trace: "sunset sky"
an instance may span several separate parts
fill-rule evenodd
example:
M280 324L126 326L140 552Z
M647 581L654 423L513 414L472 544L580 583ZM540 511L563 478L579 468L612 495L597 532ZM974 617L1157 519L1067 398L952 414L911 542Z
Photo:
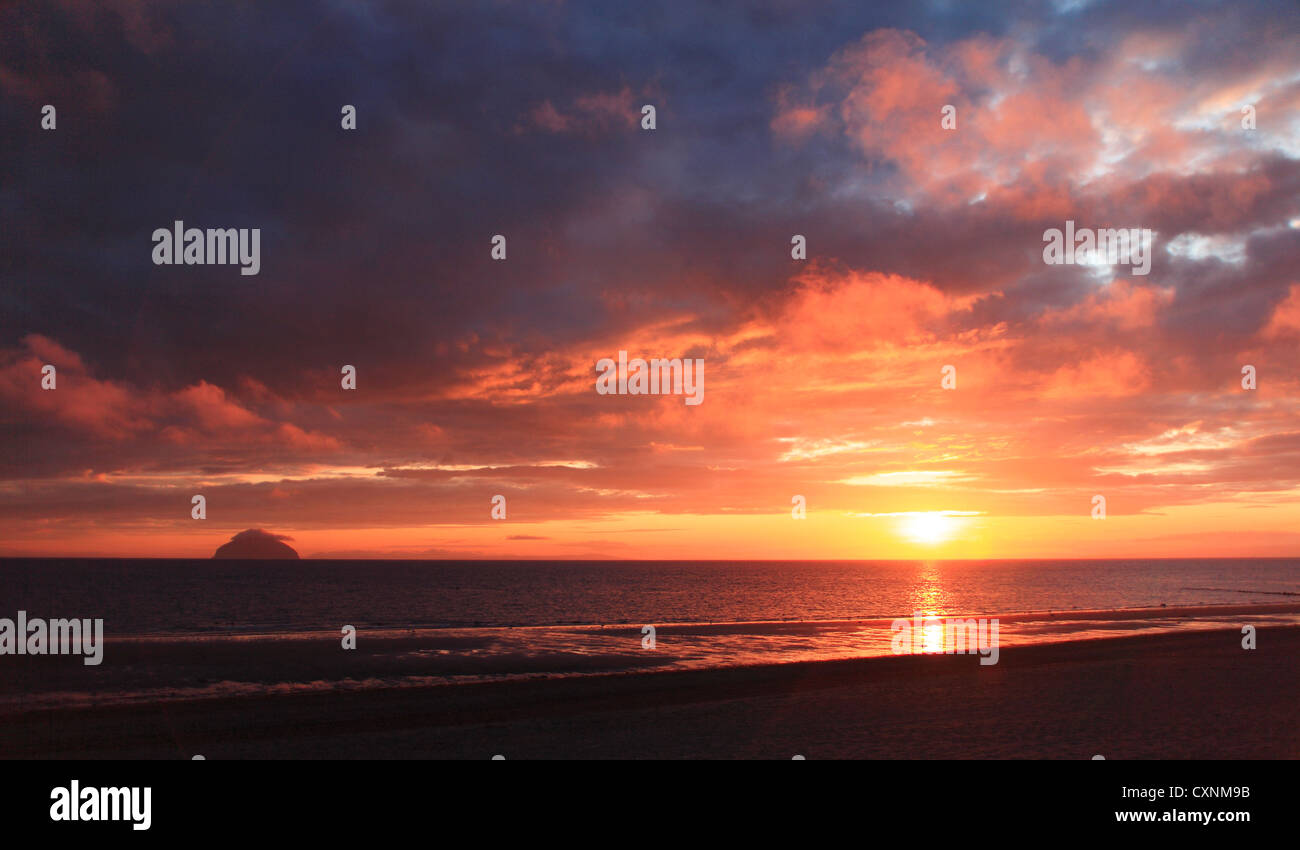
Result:
M717 3L697 8L558 2L188 4L63 1L6 5L0 25L0 555L204 557L246 527L286 534L303 557L788 558L1279 556L1300 554L1300 7L1293 3ZM154 266L150 233L178 219L193 227L261 228L261 274L242 277L235 266ZM1152 269L1043 263L1043 231L1071 221L1089 227L1154 230ZM597 395L595 363L628 356L704 358L704 403L690 407L681 396ZM57 106L57 130L41 130L41 105ZM41 365L57 366L57 390L41 390ZM207 497L207 520L190 519L191 495ZM507 260L489 257L493 234L508 237ZM342 105L357 106L357 130L340 128ZM357 366L357 390L340 388L342 365ZM792 235L807 237L808 260L791 259ZM641 105L657 107L657 129L641 129ZM506 496L507 519L490 519L493 495ZM957 129L940 128L943 106L956 106ZM940 388L943 366L956 367L957 389ZM1241 388L1245 364L1257 368L1258 389ZM1093 495L1106 497L1107 519L1092 519ZM793 496L806 497L807 519L791 518Z

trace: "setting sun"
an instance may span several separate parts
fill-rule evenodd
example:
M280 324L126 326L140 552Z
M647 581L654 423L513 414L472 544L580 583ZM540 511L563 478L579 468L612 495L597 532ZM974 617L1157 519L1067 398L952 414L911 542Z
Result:
M944 512L919 512L903 517L900 528L902 535L913 542L933 545L947 541L954 533L956 521Z

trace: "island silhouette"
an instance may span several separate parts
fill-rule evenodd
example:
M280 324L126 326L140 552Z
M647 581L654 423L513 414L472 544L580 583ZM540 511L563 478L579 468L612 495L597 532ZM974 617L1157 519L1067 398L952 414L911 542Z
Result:
M212 558L216 559L299 559L299 554L283 541L293 539L287 536L276 534L259 528L245 530L234 535L229 541L218 548Z

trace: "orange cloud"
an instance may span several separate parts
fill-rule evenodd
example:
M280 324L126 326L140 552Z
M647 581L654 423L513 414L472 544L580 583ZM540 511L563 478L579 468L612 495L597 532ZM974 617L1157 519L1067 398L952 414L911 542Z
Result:
M1044 317L1044 324L1049 325L1079 324L1106 324L1130 331L1152 327L1159 312L1173 303L1175 293L1172 287L1164 288L1137 286L1127 279L1117 279L1069 308L1050 313Z
M1278 304L1263 332L1265 338L1271 339L1300 336L1300 284L1291 284L1287 297Z

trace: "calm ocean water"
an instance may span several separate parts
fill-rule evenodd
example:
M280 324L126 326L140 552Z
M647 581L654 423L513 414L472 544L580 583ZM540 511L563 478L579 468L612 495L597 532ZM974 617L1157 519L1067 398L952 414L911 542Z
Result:
M709 667L889 654L890 620L916 613L1001 618L1001 646L1172 630L1300 622L1300 559L1231 560L812 562L511 562L100 560L0 559L0 617L103 618L106 637L105 662L89 668L72 658L0 657L0 710L73 702L99 703L305 689L387 687L508 678ZM340 627L358 628L357 652L340 650ZM656 626L656 649L642 648L642 625Z
M176 634L214 632L286 632L335 628L341 622L369 628L419 628L859 619L907 616L918 608L939 613L1003 614L1015 612L1300 601L1300 559L1216 560L877 562L535 562L78 560L0 559L0 616L13 616L14 610L104 618L112 634Z

